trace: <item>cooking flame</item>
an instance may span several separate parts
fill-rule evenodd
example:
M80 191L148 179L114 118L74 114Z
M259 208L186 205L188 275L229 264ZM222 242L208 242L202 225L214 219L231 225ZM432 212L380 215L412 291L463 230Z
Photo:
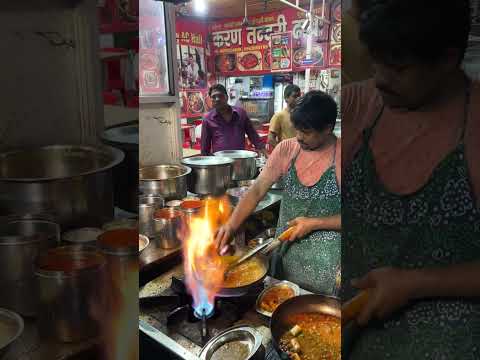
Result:
M193 305L196 317L209 316L213 313L215 296L221 288L223 284L224 273L226 265L218 254L214 241L215 234L219 227L227 221L231 212L231 206L227 196L219 198L208 198L204 200L204 207L198 214L193 217L188 225L189 229L187 237L183 247L184 257L184 269L187 287L192 296L194 301Z

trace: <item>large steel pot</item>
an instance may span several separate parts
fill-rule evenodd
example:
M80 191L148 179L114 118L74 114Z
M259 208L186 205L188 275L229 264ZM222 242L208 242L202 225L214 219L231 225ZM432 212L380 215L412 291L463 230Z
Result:
M157 165L147 166L139 169L140 191L144 194L153 194L160 195L167 201L181 199L187 195L187 175L191 173L191 169L189 167L182 165L171 164L167 165Z
M123 151L125 155L125 160L118 166L114 168L114 176L113 180L114 190L114 199L115 205L122 209L136 213L138 210L138 192L139 182L138 178L139 158L139 128L138 121L113 126L106 129L101 136L102 141L106 144L119 149Z
M252 151L242 150L225 150L223 151L215 152L214 154L215 156L224 157L230 158L234 160L233 167L232 180L236 181L241 180L249 180L254 179L257 174L257 168L256 163L257 153Z
M114 214L112 176L112 169L124 159L124 154L120 150L110 147L98 147L74 145L52 145L37 148L12 151L0 154L0 215L25 214L32 214L37 215L50 214L56 222L60 224L63 230L80 227L99 226L112 219Z
M201 195L220 195L225 193L231 181L233 163L234 163L233 159L214 156L195 156L197 157L183 158L182 163L192 168L192 171L188 178L188 190L193 193Z
M57 246L60 240L60 227L56 224L48 221L32 220L19 220L6 223L0 224L0 261L3 271L0 272L0 286L2 294L0 297L0 307L8 308L26 316L32 316L36 314L37 308L37 299L32 292L34 288L35 282L33 267L33 263L36 256L41 252L47 249Z

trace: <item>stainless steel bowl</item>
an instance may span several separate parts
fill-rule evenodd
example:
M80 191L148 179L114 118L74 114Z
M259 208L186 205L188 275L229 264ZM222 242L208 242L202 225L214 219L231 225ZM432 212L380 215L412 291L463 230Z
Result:
M150 243L149 239L147 236L140 234L139 235L139 253L140 253L147 248Z
M63 230L87 226L99 226L103 223L112 219L114 214L113 183L113 168L123 161L124 155L122 151L111 147L97 147L73 145L54 145L43 147L13 151L0 154L0 210L0 214L30 214L34 215L51 214L56 222L60 224Z
M256 360L264 359L265 354L265 350L262 344L262 335L253 327L241 325L230 328L220 333L209 341L207 343L202 349L200 356L201 360L221 359Z
M145 194L153 194L162 196L167 202L168 200L181 199L187 195L187 176L191 173L191 169L187 166L174 164L167 164L165 165L154 165L141 168L139 170L140 191Z
M261 304L265 295L270 291L273 289L281 287L287 287L291 289L292 289L294 295L292 296L299 296L300 294L300 290L299 286L291 282L287 281L281 281L265 288L262 292L257 298L256 305L256 311L259 313L268 317L271 317L273 312L270 312L266 310L261 307Z
M230 158L234 160L233 167L232 180L236 181L241 180L249 180L254 179L257 173L256 159L258 155L256 152L244 150L226 150L222 151L216 152L214 154L215 156L224 157Z
M194 194L205 195L220 195L225 193L232 179L232 166L234 162L233 159L213 156L196 156L194 157L186 158L182 160L182 163L192 168L192 172L188 177L188 190Z
M24 322L22 318L17 314L11 311L6 309L0 308L0 359L4 356L13 342L20 337L23 332L24 328Z
M5 271L0 271L0 283L2 287L0 299L0 306L8 308L26 316L34 316L37 312L37 300L36 296L32 296L35 286L35 279L33 269L34 258L43 251L53 247L57 246L60 240L60 228L58 224L49 221L33 220L21 220L5 223L0 226L0 263Z

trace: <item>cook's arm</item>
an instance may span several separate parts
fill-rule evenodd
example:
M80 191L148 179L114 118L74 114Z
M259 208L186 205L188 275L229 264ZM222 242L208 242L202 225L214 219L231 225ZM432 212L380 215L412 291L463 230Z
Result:
M270 188L274 184L270 180L260 177L259 176L247 193L242 197L238 204L235 208L228 222L234 231L237 231L241 224L252 214L259 202L263 199Z
M312 224L312 229L313 231L318 230L333 230L340 231L341 229L341 214L340 214L332 216L326 217L311 218Z
M369 294L367 303L358 316L357 321L363 325L369 322L372 317L385 318L406 305L411 300L426 298L480 298L480 261L471 262L442 267L435 267L415 269L405 269L386 267L374 269L361 278L352 280L352 285L357 288L368 290Z
M415 285L412 297L415 298L438 297L480 297L480 260L475 262L465 263L439 268L429 268L412 270L411 274L416 280L414 281Z
M341 231L341 214L332 216L326 217L298 217L288 222L289 227L294 227L293 231L287 240L292 241L302 238L315 231L322 230Z
M259 177L254 183L249 190L241 199L226 224L220 228L216 235L215 241L220 254L226 253L230 247L229 243L230 239L239 228L244 221L252 214L260 200L263 198L273 183L273 182L265 178Z

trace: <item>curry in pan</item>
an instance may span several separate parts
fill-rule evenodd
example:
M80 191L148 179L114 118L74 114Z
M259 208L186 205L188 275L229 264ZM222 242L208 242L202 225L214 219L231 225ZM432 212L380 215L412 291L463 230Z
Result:
M292 360L341 360L341 327L339 318L329 315L318 313L306 312L302 313L293 314L289 317L288 322L295 325L290 330L283 334L280 339L280 346L283 351L287 353Z

